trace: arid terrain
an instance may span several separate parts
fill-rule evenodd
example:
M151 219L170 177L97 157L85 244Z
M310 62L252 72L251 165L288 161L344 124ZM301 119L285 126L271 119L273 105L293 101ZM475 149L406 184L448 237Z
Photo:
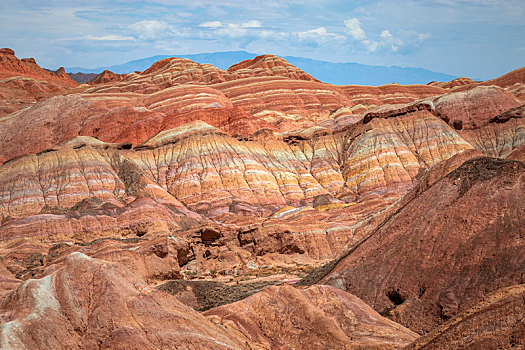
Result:
M264 55L235 64L226 70L176 57L160 60L144 71L122 75L105 70L95 77L74 76L90 83L78 84L62 69L46 71L32 58L19 59L10 48L0 50L0 349L525 349L525 67L484 82L465 77L423 85L341 86L324 83L275 55Z

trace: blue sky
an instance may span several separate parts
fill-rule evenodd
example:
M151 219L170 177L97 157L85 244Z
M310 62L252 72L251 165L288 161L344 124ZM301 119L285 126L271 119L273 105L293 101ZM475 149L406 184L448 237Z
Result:
M525 0L402 0L352 1L330 0L319 1L237 0L162 0L150 1L128 0L96 0L84 1L62 0L0 0L0 46L13 48L18 57L35 57L41 66L52 68L78 66L87 67L108 66L159 54L184 54L238 50L244 50L255 53L271 53L283 56L299 56L335 62L355 62L374 65L395 65L425 68L454 75L488 79L525 65Z

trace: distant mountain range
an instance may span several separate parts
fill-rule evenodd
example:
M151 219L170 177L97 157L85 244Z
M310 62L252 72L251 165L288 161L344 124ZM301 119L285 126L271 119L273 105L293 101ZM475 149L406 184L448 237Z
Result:
M419 68L392 66L374 66L355 63L336 63L300 57L284 56L285 60L309 74L322 81L330 84L343 85L355 84L360 85L370 85L374 86L392 83L407 84L425 84L432 81L447 81L457 78L454 76ZM231 51L227 52L208 53L185 55L159 55L132 61L123 64L106 67L100 67L92 69L77 67L66 68L67 73L99 73L107 69L115 73L124 74L136 71L144 71L157 61L170 57L186 58L199 63L208 63L225 70L231 66L244 60L253 58L258 55L244 51Z

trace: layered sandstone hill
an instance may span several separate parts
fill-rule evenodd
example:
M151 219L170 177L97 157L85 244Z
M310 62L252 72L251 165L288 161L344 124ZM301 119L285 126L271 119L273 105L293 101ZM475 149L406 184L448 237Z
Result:
M203 122L196 122L161 132L133 150L129 144L109 144L90 138L76 138L58 147L10 161L0 168L2 215L18 217L38 213L45 207L70 208L85 198L94 196L102 200L117 200L131 191L123 167L133 167L148 185L140 185L146 191L162 191L175 203L182 203L190 210L213 217L229 212L232 204L240 201L265 210L275 211L287 206L312 205L316 196L334 197L349 202L374 194L388 194L401 196L414 182L421 171L455 154L474 148L428 110L417 110L388 118L378 117L355 124L352 128L334 133L323 131L288 134L276 134L270 131L259 133L249 140L239 140ZM164 197L157 193L157 201Z
M78 85L67 75L62 67L55 72L49 71L41 68L33 58L18 59L12 49L4 48L0 50L0 79L3 79L15 76L20 76L49 82L61 87L74 87Z
M68 256L64 264L46 272L45 276L39 279L32 279L23 283L0 302L0 342L4 349L78 349L82 348L125 349L131 345L135 349L146 349L157 348L176 349L190 346L195 349L240 349L245 348L243 343L227 334L225 330L215 325L204 317L167 294L154 290L124 267L100 260L90 258L80 253L75 253Z
M159 61L146 71L116 77L109 73L101 74L99 85L84 90L82 94L67 92L70 96L60 96L49 99L17 114L12 114L0 122L0 132L8 137L0 140L1 158L8 159L21 154L40 151L76 136L95 136L106 142L129 142L139 144L161 131L195 120L203 120L233 135L247 136L263 128L285 131L312 126L328 118L354 115L373 105L388 103L408 102L419 98L443 93L447 90L422 85L406 87L394 85L377 88L359 87L338 87L321 83L279 58L269 55L240 63L226 72L212 66L174 58ZM29 120L34 124L34 142L22 149L17 145L28 136L23 131ZM9 84L26 84L24 79L11 79ZM46 90L41 93L42 97L50 96L51 92ZM15 112L18 108L6 110Z
M19 279L17 279L5 266L2 261L0 264L0 297L2 297L9 292L17 287L22 281Z
M473 158L428 188L419 186L413 189L417 194L388 217L364 240L348 253L323 280L357 295L370 305L415 331L421 333L427 332L482 299L486 293L507 286L522 282L524 265L523 254L524 247L520 238L524 233L524 192L525 166L522 162L487 158Z
M525 142L525 121L523 113L524 106L522 101L504 89L494 86L479 86L467 90L450 93L432 99L436 113L457 131L468 142L484 154L495 157L505 157L515 149L521 147Z
M250 60L246 60L232 66L227 70L230 74L234 75L237 79L258 76L282 76L298 80L314 81L319 82L318 80L279 57L267 54L268 55L262 55Z
M524 300L525 286L521 284L505 288L492 293L471 308L459 314L427 335L420 338L405 349L433 349L437 348L458 349L504 349L521 348L525 346Z
M432 82L427 85L459 91L478 86L497 86L505 89L510 92L523 101L525 98L525 68L523 67L517 69L497 78L485 81L477 82L465 77L455 79L449 82Z
M508 73L500 77L483 82L483 85L496 85L505 88L510 88L516 86L516 84L524 85L525 75L525 68L522 67Z
M462 86L474 84L476 82L470 78L466 77L460 77L447 82L442 82L436 81L428 83L428 85L433 86L435 86L447 89L455 89Z
M456 316L430 333L418 339L405 349L434 349L438 348L457 349L504 349L521 348L525 346L525 324L524 320L525 312L525 285L522 284L505 288L492 293L474 306Z
M131 270L136 275L147 282L153 284L170 279L179 279L184 277L182 267L197 258L198 250L193 248L198 244L191 245L191 241L164 234L150 235L143 232L140 237L135 235L122 239L109 237L101 238L85 243L63 240L57 243L49 242L37 242L29 238L23 238L8 243L2 242L0 249L2 253L5 279L2 292L14 289L21 281L40 275L51 266L63 264L69 255L76 252L95 258L122 264ZM139 232L142 227L136 227Z
M0 118L32 104L54 94L63 93L66 89L76 87L78 84L69 77L62 67L55 72L48 71L40 67L33 58L18 59L12 49L4 48L0 50Z
M394 84L377 87L326 85L274 55L263 55L223 70L176 57L159 61L143 72L119 75L104 71L93 84L72 88L21 74L3 80L22 101L0 116L0 295L1 339L5 347L127 347L131 341L139 348L175 347L182 341L196 348L328 348L399 348L412 342L418 334L429 331L481 301L487 292L523 282L524 170L525 121L520 72L482 84L462 79L446 84L402 86ZM482 314L492 312L486 307L478 320L465 326L480 335L485 328ZM285 284L323 265L297 284L311 287L302 289ZM412 332L380 316L377 312L410 328ZM48 343L34 334L41 327ZM460 345L463 330L454 334ZM205 318L192 309L207 310ZM321 281L333 286L311 286ZM30 85L40 87L38 96ZM175 297L192 307L182 306Z
M362 114L359 123L336 123L330 127L318 127L278 134L267 128L242 139L233 138L224 131L249 130L246 124L254 126L243 110L233 107L228 112L220 108L168 117L134 108L124 109L127 122L140 119L141 131L152 138L132 149L130 144L110 144L88 138L75 138L61 146L8 162L0 170L2 213L4 217L38 214L46 206L68 209L85 198L95 196L102 200L115 200L127 193L117 163L132 164L151 185L155 186L175 203L181 203L192 211L212 217L235 211L234 203L246 203L253 206L252 212L268 215L268 210L275 211L287 206L313 205L316 197L352 203L374 195L390 196L390 203L404 194L417 180L424 170L456 154L475 148L489 155L505 156L525 143L521 106L501 114L493 115L518 103L502 89L481 87L481 94L457 92L429 101L397 106L385 106ZM40 129L31 134L34 145L28 145L24 150L33 152L60 142L60 128L62 123L69 127L61 133L69 136L94 130L101 138L109 138L114 129L124 129L115 141L143 139L143 134L135 134L113 114L107 111L102 122L90 126L90 118L79 119L85 109L97 115L96 104L75 96L66 96L50 99L22 113L6 118L0 126L5 132L6 158L19 151L16 140L29 134L22 128L22 124L49 125L47 134ZM202 119L213 118L222 125L223 131L200 121L163 131L152 137L155 123L158 130L187 121L194 117ZM463 130L455 130L450 125L463 119L468 120ZM474 96L484 108L485 113L478 112L479 107L465 100ZM57 115L64 110L59 121L47 120L49 109ZM26 176L20 176L20 168L26 169ZM25 193L31 193L31 200L27 200Z
M407 344L416 338L416 334L401 326L380 316L356 297L328 286L312 287L303 291L290 286L275 287L257 294L242 302L211 310L201 315L166 293L153 289L126 268L120 265L89 257L81 253L71 253L60 263L49 268L38 278L25 281L0 301L0 341L3 348L36 348L71 349L76 348L127 349L131 345L135 349L148 349L155 348L178 349L186 346L195 349L267 349L273 348L339 349L393 349ZM250 312L237 313L237 308L247 308ZM271 299L272 309L264 309ZM282 308L288 309L284 314Z
M93 80L94 78L98 76L98 74L94 73L85 73L80 72L76 73L68 73L69 76L75 81L80 84L86 84Z
M237 139L203 122L196 122L161 132L133 149L130 144L111 144L87 137L78 137L45 151L11 160L0 167L0 212L3 218L0 235L4 241L13 241L24 237L55 242L66 240L88 242L99 237L127 237L156 232L182 232L206 223L211 219L221 221L230 227L220 228L212 247L192 243L191 232L181 235L184 242L198 252L195 264L198 271L215 270L233 270L235 265L243 268L252 260L258 265L266 265L272 261L287 261L286 256L304 255L306 263L335 257L347 243L362 238L353 226L372 213L383 208L402 196L428 168L457 154L474 149L448 125L424 106L416 105L409 110L405 108L385 110L383 114L369 114L358 123L340 130L316 128L281 134L267 130L258 132L248 139Z
M220 324L232 334L238 334L241 339L245 337L256 343L261 344L268 349L393 349L402 347L417 337L415 333L381 316L358 298L339 289L328 286L313 286L302 291L291 286L284 285L266 289L242 301L212 309L203 313L210 321Z
M104 71L97 75L93 79L89 81L89 84L94 85L105 84L109 84L117 82L122 80L125 76L125 74L117 74L112 72L108 70L104 70Z
M525 143L519 101L505 90L495 87L481 87L403 104L390 105L382 103L406 101L441 91L432 87L404 87L394 85L374 88L375 100L359 100L360 105L381 104L362 112L339 104L353 105L349 98L365 98L349 87L338 88L314 81L292 69L284 60L264 55L231 68L228 73L254 71L254 77L242 78L208 86L202 84L210 67L176 59L160 61L144 72L129 75L118 83L97 86L83 93L51 98L23 111L3 118L0 124L2 160L13 159L0 168L0 214L4 219L1 230L4 239L12 240L28 235L55 241L81 237L75 232L82 229L84 242L101 235L128 236L143 219L149 230L187 230L213 219L237 226L232 230L223 230L232 238L246 222L242 217L269 218L267 227L247 230L235 244L257 256L277 253L304 252L314 259L332 258L348 241L361 239L352 226L371 213L381 209L399 199L433 165L475 148L488 155L506 156ZM277 132L282 125L264 114L269 108L282 109L285 103L304 111L336 107L322 125L298 129L306 118L290 119L295 131ZM280 80L289 88L297 85L296 100L285 98L281 100L264 95ZM170 82L171 87L163 88L166 83L158 74L194 79L193 84ZM96 199L101 202L90 215L79 204ZM306 105L301 96L310 84L314 103ZM155 90L151 93L107 92L127 87L138 91ZM20 147L21 141L30 138L31 142ZM321 88L331 92L327 98ZM76 135L95 135L97 139ZM311 122L317 118L307 113ZM304 228L299 235L296 226Z

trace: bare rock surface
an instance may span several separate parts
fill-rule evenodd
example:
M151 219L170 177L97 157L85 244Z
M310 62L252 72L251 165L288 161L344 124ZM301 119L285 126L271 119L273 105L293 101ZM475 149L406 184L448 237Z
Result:
M525 344L525 325L524 321L525 311L525 285L521 284L501 289L490 294L478 303L453 318L428 334L419 338L404 349L434 349L438 348L457 349L508 349L523 348Z
M80 253L70 254L64 264L49 272L42 278L28 280L0 301L0 341L3 348L34 349L52 348L57 349L124 349L130 346L134 349L166 348L173 349L189 346L196 349L239 349L245 347L234 338L228 336L224 330L205 319L204 317L165 293L152 289L144 282L122 266L90 258Z
M54 72L43 69L39 66L33 58L18 59L12 49L4 48L0 50L0 118L29 106L50 96L63 93L68 89L76 87L78 84L69 77L62 68Z
M473 158L426 189L414 187L419 194L383 221L369 237L348 253L323 280L357 295L377 310L419 333L427 332L481 300L487 292L522 282L524 266L522 237L524 233L524 166L523 162L486 158Z
M321 285L302 290L286 285L268 288L241 301L209 310L203 314L210 320L222 325L233 334L238 334L268 349L393 349L402 347L417 337L415 333L381 316L357 297L333 287Z

